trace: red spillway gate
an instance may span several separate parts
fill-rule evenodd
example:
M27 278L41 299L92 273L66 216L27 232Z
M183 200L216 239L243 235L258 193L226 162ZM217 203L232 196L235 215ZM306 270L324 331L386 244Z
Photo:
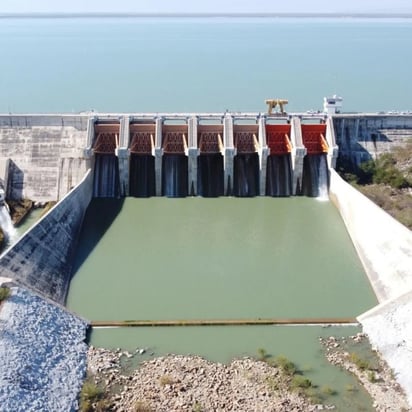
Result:
M146 154L151 155L154 147L155 125L153 124L130 124L130 152L138 154Z
M187 125L163 125L162 130L162 146L164 153L175 154L184 154L187 147L187 142L188 130Z
M93 147L93 152L101 154L115 154L115 150L119 145L119 140L120 124L95 124L95 137Z
M291 126L288 124L274 125L276 124L266 124L266 136L267 144L270 149L270 155L282 155L290 153L292 149L292 145L290 140L290 136Z
M319 154L328 152L328 146L327 142L325 138L326 134L326 124L302 124L301 127L303 144L307 150L307 154Z

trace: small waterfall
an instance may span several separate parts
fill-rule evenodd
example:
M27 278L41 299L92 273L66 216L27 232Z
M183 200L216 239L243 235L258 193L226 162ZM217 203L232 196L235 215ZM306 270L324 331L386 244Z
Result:
M328 170L326 155L321 155L320 158L319 165L318 186L318 199L321 200L327 200L329 199L328 192L329 181Z
M267 160L266 185L266 195L274 197L286 197L292 195L292 173L291 158L289 154L285 155L270 155Z
M302 188L302 195L312 197L316 197L320 199L328 199L329 173L327 163L326 154L312 154L305 156L303 165Z
M9 212L6 206L3 204L0 208L0 226L5 236L6 240L10 243L17 239L17 232L13 225Z

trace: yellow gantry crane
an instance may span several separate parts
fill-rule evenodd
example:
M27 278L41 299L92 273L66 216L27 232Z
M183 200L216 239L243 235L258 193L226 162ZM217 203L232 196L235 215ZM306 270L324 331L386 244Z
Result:
M265 100L265 102L268 106L268 114L272 114L272 112L278 105L280 112L278 113L283 114L285 113L284 109L284 105L288 104L288 100L284 99L269 99Z

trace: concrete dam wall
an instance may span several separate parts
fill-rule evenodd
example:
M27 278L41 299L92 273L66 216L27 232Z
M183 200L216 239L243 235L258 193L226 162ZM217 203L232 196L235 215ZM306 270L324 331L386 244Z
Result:
M0 180L9 199L29 198L35 201L58 200L79 182L88 168L92 168L94 175L94 197L115 196L173 196L181 197L190 195L210 197L228 195L245 197L262 195L277 196L303 195L317 196L313 181L318 178L319 169L334 165L337 153L332 120L323 115L309 117L283 114L263 115L259 113L212 113L180 114L157 114L28 115L0 115Z
M113 182L111 191L113 196L184 195L217 196L221 195L252 196L256 195L283 196L304 194L311 191L306 182L319 172L312 163L319 163L315 156L325 158L329 167L335 167L338 147L340 156L347 157L357 164L390 150L394 146L403 144L412 137L412 115L336 114L331 117L321 114L296 113L292 114L228 113L165 113L107 114L91 113L72 115L67 114L45 115L0 115L0 181L9 199L29 198L35 201L59 200L73 187L79 183L88 169L92 168L103 181L109 179ZM97 177L94 190L95 195L105 195L106 189ZM112 163L112 170L103 170L102 164Z
M391 151L394 146L398 146L402 147L408 140L412 140L412 116L408 115L398 115L394 114L388 115L345 114L343 115L333 115L334 130L337 144L339 148L339 155L350 160L357 165L372 158L374 159L381 154L387 152Z
M85 212L91 199L93 175L89 171L78 186L69 193L10 248L0 257L0 276L13 279L16 283L34 291L61 304L64 304L70 281L72 265L72 257L75 251Z
M15 199L28 198L32 200L41 202L60 199L73 187L80 182L90 165L84 157L83 151L86 146L88 116L76 115L0 115L0 164L7 162L7 168L1 168L3 176L0 176L8 199Z

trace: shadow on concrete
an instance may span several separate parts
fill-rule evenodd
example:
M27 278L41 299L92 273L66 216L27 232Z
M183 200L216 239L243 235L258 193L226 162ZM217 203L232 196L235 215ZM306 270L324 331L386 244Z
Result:
M14 200L19 200L23 198L24 175L24 171L19 168L15 162L10 159L8 169L7 189L6 198Z
M93 198L86 212L83 223L77 248L74 257L72 273L72 279L76 274L77 272L107 231L120 212L123 206L124 200L123 198Z

